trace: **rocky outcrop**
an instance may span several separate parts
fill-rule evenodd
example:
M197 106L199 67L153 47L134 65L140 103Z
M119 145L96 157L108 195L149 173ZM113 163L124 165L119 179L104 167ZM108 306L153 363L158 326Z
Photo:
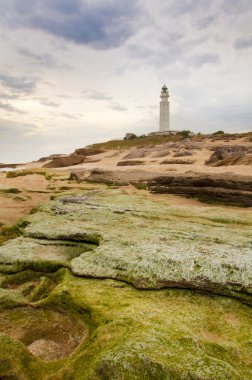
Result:
M8 241L0 249L0 379L84 379L88 380L120 379L149 380L158 379L251 380L251 374L249 342L250 338L251 314L248 306L251 302L251 214L244 210L232 210L216 207L184 207L160 197L153 197L136 194L129 195L124 191L98 189L75 195L69 195L39 207L36 212L26 217L25 236Z
M159 158L164 157L170 154L170 151L166 149L161 149L163 150L158 151L154 154L153 155L152 157Z
M119 161L117 164L117 166L128 166L143 165L144 163L144 161L136 160L125 160L123 161Z
M71 172L70 176L70 180L76 180L77 182L88 181L86 182L99 183L112 184L116 185L121 186L132 184L140 187L145 185L146 181L151 180L158 175L155 173L149 172L142 170L133 169L121 171L122 170L116 170L110 171L98 169L94 169L90 171L76 170Z
M241 165L252 165L252 147L240 146L230 146L228 147L217 147L214 152L211 156L205 163L206 165L211 166L218 167L218 166Z
M192 156L193 154L192 152L188 151L180 151L182 152L178 152L173 155L173 157L179 157L188 156Z
M0 163L0 168L2 169L6 168L8 171L8 168L15 168L19 166L20 165L22 164L8 164Z
M168 159L163 161L159 164L166 164L168 165L173 164L171 165L182 164L189 165L190 163L190 165L195 163L195 160L191 160L175 159Z
M55 168L72 166L83 163L85 159L85 156L81 155L71 155L67 157L62 157L54 159L48 163L44 165L43 164L43 168Z
M142 148L137 148L139 149L135 149L131 151L123 157L123 160L136 159L145 157L146 153L146 149Z
M173 209L165 201L157 202L145 197L129 195L119 191L103 190L76 196L65 196L56 201L41 207L40 211L28 217L24 236L10 241L0 248L0 264L9 266L18 265L19 270L23 268L40 268L46 261L46 266L50 268L69 265L75 275L87 277L110 278L128 282L140 289L160 289L166 287L186 288L204 290L219 294L230 295L238 298L247 303L251 303L251 242L248 234L252 221L247 215L235 217L235 212L230 219L228 213L218 210L189 211ZM90 248L75 252L72 257L66 256L53 246L62 246L66 244L87 243ZM238 224L239 234L235 233ZM243 228L239 229L239 223Z
M68 155L64 154L52 154L52 155L44 157L42 157L36 161L34 162L44 162L50 160L52 160L60 158L68 157Z
M83 147L85 148L80 148L76 149L74 154L84 156L88 156L100 154L105 152L105 150L99 148L87 147Z
M125 138L124 136L124 140L130 140L135 139L138 137L133 133L126 133Z
M176 194L195 197L205 201L212 201L210 202L219 201L229 204L247 206L252 206L252 181L251 177L227 175L196 175L184 175L162 176L154 179L148 182L148 187L151 192L158 193Z

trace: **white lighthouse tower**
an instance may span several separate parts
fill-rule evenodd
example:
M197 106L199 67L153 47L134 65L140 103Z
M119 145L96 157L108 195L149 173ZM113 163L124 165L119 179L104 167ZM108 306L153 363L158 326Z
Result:
M160 117L159 132L163 133L166 132L170 133L170 124L169 105L169 95L167 87L165 85L162 87L162 91L160 97L161 98L160 105Z

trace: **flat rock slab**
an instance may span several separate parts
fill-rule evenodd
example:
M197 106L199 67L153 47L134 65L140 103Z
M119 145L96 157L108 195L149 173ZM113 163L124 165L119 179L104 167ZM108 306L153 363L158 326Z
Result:
M25 237L10 241L0 248L0 263L14 264L21 259L24 251L28 261L32 262L39 254L33 246L37 244L36 239L63 239L68 240L82 237L87 242L97 244L92 251L85 251L69 261L72 272L77 275L85 277L110 278L125 281L141 289L158 289L166 287L173 287L197 289L237 297L247 303L251 303L252 263L251 229L252 217L246 210L232 209L232 214L223 208L213 207L198 208L174 207L166 200L161 201L138 195L128 195L122 191L107 190L101 191L87 192L81 196L64 197L41 207L40 211L28 217L29 226L26 228ZM48 256L44 255L44 261L51 261L56 253L48 248Z

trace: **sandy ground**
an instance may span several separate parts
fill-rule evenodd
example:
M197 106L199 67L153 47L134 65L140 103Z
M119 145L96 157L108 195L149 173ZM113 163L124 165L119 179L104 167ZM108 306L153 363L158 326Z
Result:
M223 167L210 167L205 165L205 161L214 153L210 149L217 146L250 145L252 146L252 142L248 143L247 138L238 138L234 141L215 141L207 140L202 143L202 150L193 150L193 155L191 156L180 157L177 159L187 160L195 160L195 164L167 164L163 165L159 164L166 159L175 159L177 158L172 156L175 154L174 150L167 156L159 158L153 157L155 153L143 158L138 159L144 161L144 165L124 166L117 166L117 163L122 160L125 155L131 151L127 150L122 151L118 150L111 150L101 154L92 156L93 161L100 160L97 162L80 164L67 168L70 170L90 170L97 168L104 170L121 170L123 171L131 169L145 170L150 172L165 173L173 172L179 174L190 172L200 173L217 174L227 173L241 175L252 175L252 168L246 165L242 165ZM66 170L63 168L59 170Z
M0 173L0 188L16 188L21 192L17 194L5 193L0 193L0 224L9 225L15 224L21 217L29 213L32 208L37 205L46 201L50 198L50 194L46 192L47 182L44 176L34 174L34 175L25 176L14 178L6 178L6 173Z

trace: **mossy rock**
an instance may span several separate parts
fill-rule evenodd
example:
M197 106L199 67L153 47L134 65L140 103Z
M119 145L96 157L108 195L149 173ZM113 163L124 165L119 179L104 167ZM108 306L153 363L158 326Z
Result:
M0 323L0 378L10 378L38 380L133 380L171 380L251 380L251 309L245 303L251 302L251 230L252 218L246 210L236 209L229 210L219 207L193 207L177 206L164 199L135 195L128 196L124 191L104 190L84 193L78 196L68 196L41 206L36 213L26 218L25 236L6 242L0 249L0 293L2 297ZM53 357L53 352L59 350L61 335L75 332L77 328L75 345L61 357ZM78 250L78 254L63 257L62 252L72 246ZM87 331L86 335L78 335L77 331ZM88 246L81 252L78 245ZM176 289L161 289L174 286Z
M52 267L70 266L73 273L79 276L116 279L128 282L141 289L158 289L166 287L174 287L196 289L236 297L247 303L251 303L252 265L251 231L252 219L245 211L232 209L232 217L223 209L215 207L193 208L175 207L165 200L160 201L145 196L129 195L122 191L111 190L85 192L81 195L67 196L43 206L34 214L26 218L27 226L23 237L8 242L0 248L0 264L18 264L22 269L39 266ZM83 249L67 258L56 254L48 246L45 250L45 243L59 240L67 246L67 242L79 242L91 244L91 249Z
M6 343L10 357L16 356L16 360L9 369L18 374L25 372L24 378L37 379L84 379L91 380L120 379L124 380L135 379L166 379L247 380L251 379L250 365L251 349L251 334L250 329L251 309L237 301L230 298L200 294L191 291L174 289L142 292L118 281L77 278L64 269L57 274L60 283L47 298L40 301L35 309L28 306L19 307L19 314L13 309L5 309L5 318L0 318L0 328L12 334L17 326L21 327L25 333L19 333L20 344L15 337L1 343L0 360L6 360ZM38 358L40 342L32 344L40 340L39 331L50 341L57 340L57 328L50 330L51 323L59 323L66 313L67 320L63 324L72 322L76 325L76 317L85 321L89 327L90 335L80 342L71 354L57 360ZM30 346L36 351L32 354L28 351ZM1 367L0 376L6 374ZM26 326L31 326L26 331Z

